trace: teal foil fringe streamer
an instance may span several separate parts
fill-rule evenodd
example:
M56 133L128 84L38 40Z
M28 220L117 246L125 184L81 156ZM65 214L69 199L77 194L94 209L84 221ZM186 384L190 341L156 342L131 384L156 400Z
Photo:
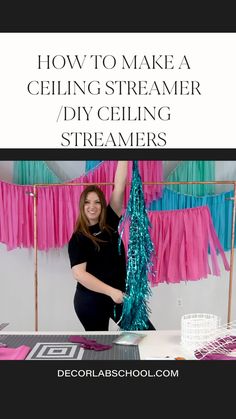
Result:
M151 295L151 291L149 283L148 276L152 271L153 264L152 259L154 252L154 246L150 238L149 229L151 227L146 210L142 182L138 168L138 162L134 160L133 165L132 182L129 200L126 211L120 222L120 239L119 246L121 241L124 229L124 225L128 220L129 224L129 238L127 260L127 266L126 289L123 305L122 315L119 323L121 329L126 330L147 330L148 324L150 309L148 305L148 300Z

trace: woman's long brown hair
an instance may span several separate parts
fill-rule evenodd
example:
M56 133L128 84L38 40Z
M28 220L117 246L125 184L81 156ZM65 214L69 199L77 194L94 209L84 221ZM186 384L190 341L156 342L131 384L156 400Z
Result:
M105 197L103 192L100 188L95 185L90 185L85 188L80 197L79 206L79 215L76 222L74 233L81 233L87 237L92 240L98 250L100 249L99 243L103 242L105 241L98 238L99 237L94 236L90 233L88 221L84 211L84 207L87 196L89 193L94 192L98 195L101 205L101 213L99 219L99 226L101 231L105 230L111 232L109 227L106 223L106 206L107 206Z

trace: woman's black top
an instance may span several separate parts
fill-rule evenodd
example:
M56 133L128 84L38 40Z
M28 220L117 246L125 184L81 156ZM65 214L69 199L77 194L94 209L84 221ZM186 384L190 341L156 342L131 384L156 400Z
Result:
M96 247L92 240L80 233L73 233L73 234L68 244L68 251L71 267L86 262L86 271L93 275L105 283L110 285L115 288L125 291L126 265L125 251L123 242L121 241L120 252L118 246L118 240L119 236L118 229L120 218L113 210L110 205L107 205L106 224L110 227L109 232L105 230L101 231L98 223L89 227L90 232L105 242L99 242L100 250ZM78 287L85 288L80 284L78 282Z

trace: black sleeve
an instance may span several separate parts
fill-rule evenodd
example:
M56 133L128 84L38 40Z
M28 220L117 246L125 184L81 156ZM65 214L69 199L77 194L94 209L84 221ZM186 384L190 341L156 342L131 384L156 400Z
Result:
M70 264L71 268L76 265L82 263L87 262L88 258L88 247L86 242L86 238L82 235L73 233L73 234L68 244L68 251L70 262Z
M108 225L112 227L113 229L117 230L119 223L121 219L115 212L110 205L109 203L107 206L106 220Z

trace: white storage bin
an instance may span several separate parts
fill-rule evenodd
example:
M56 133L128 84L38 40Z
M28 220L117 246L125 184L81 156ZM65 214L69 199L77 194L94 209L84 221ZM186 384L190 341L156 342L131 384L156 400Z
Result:
M186 314L181 317L181 343L185 348L190 349L196 349L202 346L211 340L215 335L217 329L220 325L220 318L214 314L200 313L192 313L190 314Z

